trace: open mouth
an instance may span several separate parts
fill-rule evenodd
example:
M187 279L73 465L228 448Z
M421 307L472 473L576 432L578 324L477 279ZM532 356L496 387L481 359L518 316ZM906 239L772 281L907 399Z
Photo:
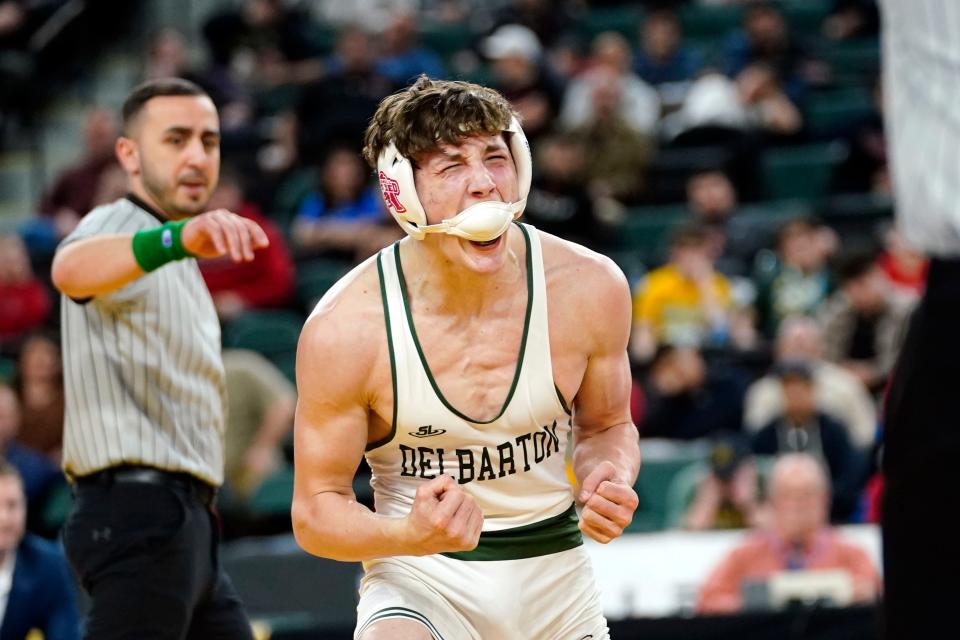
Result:
M493 240L485 241L486 242L470 241L473 246L480 248L487 248L495 246L500 240L503 236L499 236Z

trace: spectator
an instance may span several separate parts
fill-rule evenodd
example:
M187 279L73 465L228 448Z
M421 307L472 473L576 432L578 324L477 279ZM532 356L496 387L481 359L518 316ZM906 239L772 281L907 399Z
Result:
M591 120L571 130L571 134L578 140L585 152L584 160L589 188L594 198L612 199L622 204L634 204L640 200L647 186L645 174L653 153L653 142L651 138L631 127L621 114L621 96L622 84L617 77L608 71L599 70L591 75L592 91Z
M560 109L563 96L563 86L548 67L543 58L543 48L535 33L526 27L515 24L507 24L500 27L482 42L481 50L485 57L492 61L492 71L491 86L503 94L519 114L528 138L532 143L549 130Z
M66 236L76 225L80 218L93 208L95 194L100 177L109 168L118 166L114 151L114 144L118 134L118 126L114 115L110 109L94 108L86 116L83 128L84 154L80 160L60 174L42 199L38 207L39 212L52 222L58 240Z
M399 85L379 70L376 64L376 49L370 33L358 27L345 27L338 35L334 54L326 60L327 73L324 78L305 87L297 108L297 115L302 125L301 140L305 157L321 155L332 145L360 140L367 124L381 99L398 89Z
M821 328L813 318L802 316L790 316L781 323L777 335L775 352L776 364L803 359L811 365L814 390L814 400L818 411L829 415L848 428L850 441L861 451L867 451L877 440L877 411L874 401L863 383L847 370L823 358L824 338ZM773 371L752 384L746 393L744 423L747 431L756 432L783 413L783 390L780 377Z
M739 207L737 189L727 174L719 169L706 169L692 174L688 179L686 185L687 206L696 222L702 225L708 235L708 243L718 271L727 276L738 276L746 274L758 249L756 234L731 233L733 220Z
M828 526L827 516L830 500L829 483L820 465L815 458L805 454L789 454L779 459L772 468L769 486L769 526L757 531L729 553L707 578L701 590L697 608L702 613L734 613L743 608L742 590L748 583L765 582L782 571L836 569L845 571L850 575L854 602L868 602L877 598L880 587L880 577L869 557L862 549L845 541Z
M666 118L663 127L667 138L692 137L697 130L724 130L731 144L760 144L765 138L784 138L798 134L803 124L801 112L784 90L778 77L770 66L762 63L754 63L740 71L732 80L716 72L708 72L699 77L689 89L679 110ZM756 140L738 140L748 134Z
M839 261L837 272L840 288L825 304L820 314L820 321L827 339L825 353L828 359L841 365L856 376L875 393L882 390L895 361L910 312L914 302L895 293L871 253L858 252L846 255Z
M18 394L21 409L20 426L18 440L25 445L59 463L62 444L65 406L63 374L59 339L48 333L37 332L28 336L21 346L17 374L13 382Z
M758 473L756 463L749 454L749 448L737 438L727 436L716 441L711 448L709 472L698 482L695 496L683 518L682 525L684 529L696 531L715 529L735 529L758 526L761 516Z
M875 0L834 0L830 14L824 19L821 30L823 35L830 40L847 40L860 37L872 37L878 34L880 23L878 7Z
M39 630L47 640L78 640L82 637L73 579L59 546L25 532L27 508L23 480L12 465L0 458L0 640L19 640L32 637Z
M225 68L246 66L249 70L245 81L262 89L283 85L304 85L321 79L324 70L319 49L311 32L311 19L301 9L281 0L245 0L241 7L230 7L212 16L202 27L215 66Z
M225 209L256 222L265 232L270 242L269 246L256 252L251 262L234 262L227 256L200 262L200 269L221 319L226 320L232 319L247 309L281 307L291 302L295 285L295 275L293 262L283 235L275 224L260 213L259 207L247 200L239 175L232 169L226 167L221 170L219 182L207 205L208 209Z
M891 223L883 231L884 250L878 259L878 265L883 272L891 288L897 295L917 301L924 292L929 265L929 261L925 256L910 245L901 231Z
M643 21L640 31L640 46L634 58L633 69L639 78L660 90L661 97L667 104L679 104L687 86L698 74L703 64L702 56L695 50L682 45L683 34L681 24L674 10L667 8L660 8L649 13ZM672 90L681 87L680 91Z
M174 77L186 77L189 73L189 61L186 41L180 32L172 28L163 28L151 40L148 47L143 76L145 80L153 80Z
M242 350L225 350L223 354L228 402L228 425L225 438L225 479L240 500L248 499L266 478L282 465L282 448L292 426L296 400L295 389L270 361L255 352Z
M293 227L293 238L299 249L312 255L333 255L351 261L360 261L371 255L397 237L392 226L385 228L386 214L381 194L367 183L367 173L360 157L353 149L336 148L328 154L320 171L319 189L310 193L302 200Z
M689 347L668 346L660 347L654 357L643 385L643 414L639 426L641 436L688 440L729 432L741 430L743 399L746 386L744 378L734 367L708 368L699 350Z
M51 303L48 291L34 275L25 246L19 237L14 235L0 235L0 314L0 346L8 345L26 333L43 325L50 315Z
M560 125L568 130L585 126L599 119L596 95L599 90L608 88L616 98L612 109L617 118L635 132L647 136L654 135L660 115L659 96L655 90L631 71L631 51L629 42L618 32L603 32L595 38L592 45L592 54L588 68L572 81L566 91L560 116Z
M830 137L842 139L848 151L842 163L835 169L831 187L834 192L843 193L872 193L884 195L890 195L892 191L891 181L887 161L887 143L883 118L883 92L879 78L874 85L872 93L873 100L872 109L857 118L839 123L835 130L826 132Z
M417 28L416 14L410 11L398 11L392 15L389 25L380 33L381 45L383 50L377 62L377 70L399 85L405 85L414 81L419 75L424 74L435 79L440 79L444 74L443 64L437 54L417 43Z
M781 321L790 315L814 315L826 300L832 288L832 279L827 266L828 257L833 250L836 240L832 231L814 219L806 218L796 218L783 225L778 234L776 255L766 252L759 254L755 265L754 280L758 293L756 305L758 316L758 325L767 337L774 337Z
M546 0L511 0L494 13L494 24L498 27L509 24L521 25L532 31L546 48L553 48L559 41L563 34L568 32L574 25L573 19L566 7L566 2L559 3Z
M779 8L768 2L756 2L745 11L741 30L731 35L726 42L724 54L724 72L731 78L735 77L751 65L761 63L769 68L772 74L783 82L785 94L795 103L801 102L807 88L806 68L807 64L806 53L791 35L787 24Z
M668 264L650 272L635 292L633 317L634 329L631 341L631 353L636 361L643 362L652 355L658 344L672 344L725 346L730 342L733 307L729 281L714 270L707 232L701 226L686 226L674 235L670 243L670 256Z
M0 460L4 459L16 468L22 480L27 500L32 508L40 504L54 484L62 478L61 470L51 461L41 454L21 444L17 440L20 424L20 405L15 391L5 384L0 383Z
M754 454L771 455L798 452L810 454L824 465L828 471L833 489L833 514L837 520L847 520L857 505L857 501L864 482L862 457L851 444L848 434L850 428L818 410L814 393L812 365L804 360L784 361L778 364L777 371L782 386L783 412L756 433L753 440Z
M596 219L594 204L584 180L585 168L583 145L572 135L558 134L542 138L534 149L538 171L534 176L524 212L524 219L541 230L595 249L603 238L603 225Z

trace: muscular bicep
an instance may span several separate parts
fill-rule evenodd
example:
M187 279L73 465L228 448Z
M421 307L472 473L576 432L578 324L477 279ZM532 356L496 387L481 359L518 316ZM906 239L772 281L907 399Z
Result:
M298 398L294 427L294 457L295 471L294 506L320 493L333 492L352 497L352 481L367 444L369 410L365 395L365 358L355 350L352 354L343 353L345 344L357 345L356 341L340 340L336 324L318 319L305 326L298 350L297 363Z
M631 325L631 303L629 289L621 273L617 270L595 284L592 293L598 299L589 305L591 311L585 319L593 329L589 344L589 350L584 375L579 389L574 400L575 424L578 430L592 431L631 421L629 407L631 383L631 374L627 350Z

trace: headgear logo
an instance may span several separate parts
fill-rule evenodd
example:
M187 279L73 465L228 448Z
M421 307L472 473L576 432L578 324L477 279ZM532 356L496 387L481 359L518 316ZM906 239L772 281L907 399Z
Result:
M381 170L379 173L379 179L382 192L388 208L393 208L396 213L405 213L406 209L401 203L398 197L400 193L398 182L388 176Z

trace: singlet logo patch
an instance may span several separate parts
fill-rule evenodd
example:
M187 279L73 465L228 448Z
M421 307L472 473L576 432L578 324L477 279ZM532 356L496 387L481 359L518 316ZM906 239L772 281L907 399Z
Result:
M412 436L422 438L434 436L446 433L446 429L434 429L432 425L426 425L418 428L416 432L407 432Z

